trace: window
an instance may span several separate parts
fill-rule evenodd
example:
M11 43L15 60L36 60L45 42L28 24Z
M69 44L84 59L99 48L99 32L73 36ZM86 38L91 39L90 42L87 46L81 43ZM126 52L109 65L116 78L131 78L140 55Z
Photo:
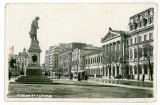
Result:
M142 40L142 36L139 36L139 42L143 41Z
M153 40L153 33L149 33L149 40Z
M152 24L154 20L153 21L153 17L152 18L151 16L150 21Z
M137 43L137 38L135 36L135 43Z
M139 48L139 57L142 57L142 50L143 49Z
M127 39L127 46L129 44Z
M134 53L134 58L137 58L137 50L135 48Z
M91 59L91 65L92 63L92 57Z
M134 66L134 71L136 75L137 73L137 68L138 67Z
M144 74L148 74L147 65L144 65Z
M144 41L148 40L147 39L147 34L145 34L144 37Z
M151 45L150 51L150 55L152 58L153 54L153 47Z
M139 67L139 74L142 74L142 68L140 64Z
M132 44L132 39L130 39L130 44Z
M128 54L126 56L128 60L129 58L129 52L128 49L126 54Z
M130 59L133 59L133 52L134 51L130 50Z

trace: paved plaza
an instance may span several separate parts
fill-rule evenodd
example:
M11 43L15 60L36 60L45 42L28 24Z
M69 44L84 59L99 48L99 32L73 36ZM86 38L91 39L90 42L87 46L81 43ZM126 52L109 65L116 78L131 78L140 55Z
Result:
M19 97L18 94L28 95L32 94L33 95L47 95L51 96L48 98L152 98L153 96L153 88L149 87L145 87L125 85L118 84L104 83L90 80L87 82L82 81L80 82L76 80L71 81L68 79L51 79L53 80L53 84L19 84L15 82L12 81L9 85L9 90L8 97L12 98L15 97Z

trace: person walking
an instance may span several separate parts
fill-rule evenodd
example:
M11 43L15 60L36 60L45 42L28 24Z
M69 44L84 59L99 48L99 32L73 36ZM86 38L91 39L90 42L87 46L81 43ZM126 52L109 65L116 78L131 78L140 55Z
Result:
M73 78L73 75L71 71L70 76L70 80L74 79Z
M88 73L86 71L85 76L85 81L89 80L88 79Z
M60 72L58 75L58 76L60 80L61 75Z
M142 82L144 82L145 76L145 74L143 74L142 77Z
M13 72L9 71L9 81L11 79L12 73Z

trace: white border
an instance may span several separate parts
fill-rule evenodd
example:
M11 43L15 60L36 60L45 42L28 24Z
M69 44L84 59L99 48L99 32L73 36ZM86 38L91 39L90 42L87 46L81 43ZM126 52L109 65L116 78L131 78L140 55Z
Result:
M30 101L29 103L13 103L9 102L9 103L4 102L4 39L5 38L4 35L4 29L5 31L4 26L5 22L4 20L5 4L8 3L154 3L156 2L158 6L159 4L159 2L155 0L133 0L135 1L131 0L130 1L128 0L109 0L111 1L107 0L108 1L104 0L79 0L76 2L73 0L33 0L35 1L31 0L22 0L24 1L16 0L7 0L0 3L0 11L1 15L0 20L0 49L1 49L0 53L1 63L0 62L1 70L1 75L0 73L1 80L0 78L1 82L1 84L0 91L1 95L0 97L3 99L1 99L3 102L1 102L2 105L5 104L25 104L23 105L28 104L26 105L30 104ZM159 81L158 80L160 79L158 73L159 75L159 71L158 70L160 69L159 66L159 56L158 51L159 53L159 47L157 51L157 55L158 53L157 58L157 84L159 84ZM148 105L153 105L153 104L157 105L160 104L159 95L159 94L157 94L157 101L153 103L149 103ZM159 85L157 85L157 93L160 93L159 92ZM62 104L74 104L72 103L63 103L65 102L61 103ZM87 103L75 103L78 104L89 104ZM54 105L55 104L59 104L58 102L54 102ZM37 103L40 104L45 104L43 103ZM159 46L159 42L158 44L157 48ZM158 20L158 24L159 26L159 22ZM158 26L158 30L160 30L159 28ZM42 99L39 99L36 101L40 100ZM117 99L114 101L118 101ZM140 104L142 105L142 103L138 103ZM119 105L118 103L115 104ZM31 103L31 104L35 104L33 103ZM130 104L132 103L127 103ZM52 103L53 104L52 102L49 103ZM122 104L124 105L124 103ZM135 104L137 104L136 102ZM159 11L159 8L158 9ZM158 38L159 40L159 37Z

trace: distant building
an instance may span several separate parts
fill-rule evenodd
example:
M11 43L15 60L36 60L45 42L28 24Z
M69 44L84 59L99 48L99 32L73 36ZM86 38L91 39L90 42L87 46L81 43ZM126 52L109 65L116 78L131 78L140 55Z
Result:
M104 75L103 62L102 63L103 56L102 49L99 48L95 53L95 51L91 53L85 55L85 71L91 76L95 76L95 75L100 77Z
M45 55L45 60L44 65L45 71L56 72L57 72L58 68L59 68L58 64L59 60L58 62L59 55L59 52L63 50L61 49L63 49L65 45L68 45L64 43L60 43L59 46L51 46L50 45L49 50L46 50Z
M71 43L64 47L64 49L60 52L59 59L59 67L63 73L64 74L69 74L70 73L72 69L72 64L73 66L72 61L72 53L75 49L79 48L77 49L81 49L86 46L88 46L84 43L78 43L72 42L74 43Z
M26 73L26 68L28 64L28 53L27 53L25 48L24 47L23 52L19 52L19 53L17 56L16 54L11 57L16 60L15 70L13 72L13 68L12 71L12 75L20 75L18 74L25 75ZM12 69L10 68L9 68L10 70Z
M50 70L49 66L50 68L50 62L49 64L50 61L49 50L46 50L45 52L45 56L44 67L44 71L49 71Z
M85 59L86 55L90 54L91 53L98 52L96 51L101 51L103 50L99 47L89 46L91 45L88 46L87 44L86 47L81 48L77 48L73 50L72 55L72 70L70 71L75 72L81 72L87 69L84 68L86 67L85 63Z

